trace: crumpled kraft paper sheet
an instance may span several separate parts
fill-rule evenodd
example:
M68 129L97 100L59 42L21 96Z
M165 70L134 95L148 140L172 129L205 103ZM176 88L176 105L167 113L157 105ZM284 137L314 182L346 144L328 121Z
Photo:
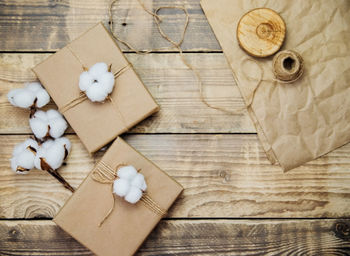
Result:
M322 0L312 1L296 0L292 1L282 0L255 1L237 0L201 0L202 7L231 67L242 96L247 104L250 100L261 71L259 67L263 69L263 79L256 92L253 104L248 110L257 130L259 138L269 159L273 163L279 163L285 171L299 166L349 142L350 138L350 0ZM236 36L236 29L240 18L251 9L263 7L273 9L284 19L287 28L285 42L280 50L289 49L294 50L301 54L305 63L305 70L302 78L292 84L283 84L273 81L272 62L272 57L264 58L254 58L248 55L239 47ZM253 59L260 63L252 61L242 61L247 58Z

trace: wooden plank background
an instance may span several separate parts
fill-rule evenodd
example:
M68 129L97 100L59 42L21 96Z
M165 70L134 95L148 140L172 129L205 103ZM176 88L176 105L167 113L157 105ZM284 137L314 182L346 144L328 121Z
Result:
M200 100L198 86L194 76L182 63L175 49L165 49L146 55L137 55L121 45L127 57L161 107L161 111L133 128L123 138L134 147L182 184L186 189L166 216L152 233L139 251L139 255L304 255L350 255L350 185L350 145L346 145L318 159L284 174L280 168L269 163L256 136L254 128L248 116L230 70L219 45L199 5L199 0L144 0L149 9L165 5L184 5L190 14L190 23L183 46L186 58L200 73L209 103L238 112L231 115L206 107ZM29 175L16 175L10 170L9 161L14 145L22 141L30 135L27 112L13 107L7 101L6 95L9 90L21 86L23 82L36 79L30 69L90 27L101 20L108 26L108 0L99 1L85 0L2 0L0 4L0 226L0 255L91 255L91 253L50 221L71 194L44 172L33 170ZM115 6L115 32L139 49L170 47L159 35L152 18L141 9L136 0L120 0ZM66 164L59 172L76 188L103 154L103 149L91 158L70 127L66 132L74 145ZM179 38L183 24L184 13L174 10L164 10L162 27L171 37ZM56 107L52 102L49 107Z

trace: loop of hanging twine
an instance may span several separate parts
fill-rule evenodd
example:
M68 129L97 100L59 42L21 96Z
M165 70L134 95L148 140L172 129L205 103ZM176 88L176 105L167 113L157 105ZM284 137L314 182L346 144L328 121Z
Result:
M95 167L92 173L92 179L97 182L104 184L111 184L111 193L113 200L112 206L104 217L99 224L99 227L101 227L103 223L107 220L110 215L114 210L116 205L116 197L113 192L113 185L115 180L118 179L117 172L120 168L128 165L124 164L120 164L114 169L101 160ZM143 194L140 200L144 205L146 207L153 212L161 217L166 215L168 212L158 205L147 193L143 193Z
M217 106L215 106L208 102L204 94L203 88L203 84L199 73L186 59L183 53L181 46L184 40L185 36L189 23L189 15L186 8L182 6L160 6L153 12L146 8L144 4L139 0L137 0L140 5L144 11L153 16L155 22L158 30L161 36L166 40L171 43L172 47L171 48L176 48L179 52L180 57L182 61L188 69L192 71L198 83L200 100L204 104L208 107L214 109L230 114L240 114L245 111L245 107L237 111L230 110ZM162 29L160 25L162 21L161 17L158 14L161 9L175 9L183 11L186 17L183 30L179 42L176 42L167 35ZM109 28L112 35L115 39L123 44L131 50L138 54L147 54L156 51L164 50L169 48L162 48L146 50L138 50L129 43L115 34L113 27L113 5L119 0L112 0L109 7Z
M305 71L304 68L304 64L303 60L300 55L295 52L294 52L299 58L298 60L300 65L300 69L296 76L292 77L288 80L281 80L277 78L269 79L264 79L264 70L262 66L259 62L252 58L244 58L240 63L240 69L242 73L242 74L246 79L257 82L255 86L254 84L253 91L249 94L251 95L246 104L248 109L249 108L251 107L255 97L256 93L262 82L275 82L283 84L290 84L295 82L303 75ZM249 61L255 63L260 71L260 73L259 78L254 78L247 74L245 70L244 65L244 64ZM276 77L276 72L277 71L273 70L275 75ZM283 52L287 51L286 49L285 51L281 51ZM274 65L275 61L274 63L273 61L273 67Z

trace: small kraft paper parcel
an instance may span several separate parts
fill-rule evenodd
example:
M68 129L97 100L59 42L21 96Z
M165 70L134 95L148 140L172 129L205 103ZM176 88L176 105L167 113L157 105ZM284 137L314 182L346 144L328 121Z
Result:
M336 0L332 1L324 0L311 1L297 0L292 1L282 0L253 1L237 0L201 0L201 5L231 67L237 84L246 105L251 118L257 130L258 136L269 159L273 163L279 163L284 170L292 169L325 154L334 149L341 146L350 141L350 0ZM304 70L301 77L291 83L283 83L275 78L272 66L273 57L257 58L250 55L241 47L237 39L237 27L243 15L257 8L268 8L280 15L285 22L286 34L281 50L293 50L302 56Z
M54 219L55 223L77 240L96 254L101 256L124 255L131 255L135 252L171 206L182 191L182 186L138 152L118 137L77 190L61 209Z
M117 45L103 25L99 23L63 48L36 66L33 70L56 104L89 152L93 153L139 122L157 111L159 107Z

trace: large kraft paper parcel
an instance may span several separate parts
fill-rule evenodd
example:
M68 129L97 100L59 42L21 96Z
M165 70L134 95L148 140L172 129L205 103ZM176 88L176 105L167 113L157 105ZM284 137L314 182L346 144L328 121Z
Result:
M131 204L119 197L115 195L115 207L109 216L100 227L99 224L113 205L113 197L111 191L111 184L105 184L95 181L90 173L77 190L70 198L62 208L54 219L55 223L97 255L105 256L120 255L132 255L142 243L160 220L163 217L148 208L140 201L135 204ZM172 205L175 200L183 190L183 187L161 170L154 164L139 153L120 138L117 138L110 147L101 160L110 167L114 169L121 164L132 165L144 175L147 186L146 192L158 206L166 211Z
M269 159L273 163L278 163L285 171L299 166L349 142L350 138L350 0L321 0L313 1L295 0L291 1L283 0L252 1L238 0L201 0L201 5L231 67L236 81L242 96L246 104L251 100L254 88L257 84L263 69L263 78L255 94L254 100L251 106L247 108L251 118L258 132L258 136ZM236 30L238 22L243 15L252 9L261 7L269 8L279 13L286 23L286 37L281 50L289 49L298 52L304 59L305 70L303 76L295 82L290 84L285 84L275 81L272 69L272 57L264 58L254 58L250 56L239 46L236 36ZM255 61L245 61L246 57Z
M64 112L64 116L77 134L89 152L91 153L96 151L114 139L119 135L160 109L154 100L109 33L100 22L65 47L36 66L33 70L58 107L60 108L78 97L80 93L79 84L79 78L84 66L88 68L99 62L104 62L108 65L111 65L111 71L114 73L124 69L125 71L115 78L115 85L110 97L112 101L107 100L103 103L93 102L87 99Z

